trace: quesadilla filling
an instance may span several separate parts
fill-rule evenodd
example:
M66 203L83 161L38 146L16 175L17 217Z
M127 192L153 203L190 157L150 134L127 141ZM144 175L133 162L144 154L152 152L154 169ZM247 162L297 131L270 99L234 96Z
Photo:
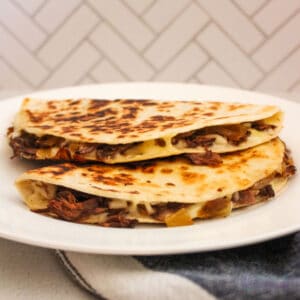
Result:
M193 203L185 204L173 202L161 203L155 203L128 201L117 199L112 199L93 195L77 191L66 187L31 181L31 194L27 200L28 203L33 202L38 198L44 208L30 209L33 211L53 216L64 220L81 223L85 222L98 224L107 227L133 227L138 223L164 223L168 226L180 226L193 224L193 219L200 219L226 216L230 214L232 209L249 206L259 202L264 201L275 196L274 186L279 182L286 180L290 177L295 174L296 170L288 151L285 150L284 158L282 164L280 172L276 171L270 175L260 180L246 190L242 190L226 196L202 203Z
M109 163L121 162L127 159L126 161L141 160L158 157L187 153L186 155L194 164L201 165L218 166L222 161L220 157L217 153L220 145L226 143L231 147L228 151L233 151L237 147L251 139L254 141L260 134L272 135L277 126L272 123L272 118L261 121L251 122L238 124L213 126L185 133L181 133L174 136L147 141L124 144L118 144L86 143L67 140L61 137L50 135L45 135L40 137L22 130L19 134L14 133L14 128L9 128L7 134L9 138L9 142L14 152L14 157L18 156L23 158L41 160L45 159L62 160L73 160L81 162L93 160ZM202 153L198 153L200 148Z

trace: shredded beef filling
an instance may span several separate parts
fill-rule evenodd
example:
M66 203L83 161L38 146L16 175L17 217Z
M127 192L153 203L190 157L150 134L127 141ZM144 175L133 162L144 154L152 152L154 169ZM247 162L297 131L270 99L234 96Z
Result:
M18 156L23 157L29 159L34 159L36 155L37 148L35 145L36 141L36 137L23 131L22 135L14 138L10 138L10 139L9 143L13 150L13 157L17 157ZM9 127L8 134L12 132Z
M109 209L109 199L102 197L90 195L85 193L76 191L68 188L59 187L54 198L50 200L47 209L37 212L51 213L55 214L59 218L69 221L77 222L81 222L85 219L92 215L100 214L104 213L106 216L105 221L99 225L107 227L133 227L138 222L133 219L128 219L126 216L128 212L126 209Z
M275 196L275 193L270 183L274 178L279 177L288 178L292 176L296 173L296 168L293 163L289 150L285 148L284 156L282 164L282 173L274 172L270 175L264 178L257 182L251 187L249 189L237 192L232 195L232 201L235 205L236 208L250 205L255 203L259 201L263 201Z
M209 127L202 129L186 133L179 134L172 138L172 144L175 145L182 141L184 142L187 147L191 148L195 148L199 146L207 148L212 146L216 139L213 135L219 135L225 138L229 144L236 146L246 141L248 137L251 133L249 129L253 128L259 131L274 129L277 127L274 125L267 124L259 120L258 122L239 124L216 126Z
M200 130L196 131L179 134L172 138L172 144L175 145L179 143L179 141L184 141L186 146L190 148L195 148L199 146L206 147L204 148L210 147L212 146L216 139L215 137L205 135L205 134L200 132Z
M253 128L259 131L269 130L270 129L274 130L276 127L275 125L263 123L264 122L255 122L251 124L251 128Z
M294 176L297 170L295 166L290 152L286 147L283 160L283 176L285 177L289 177Z
M73 154L69 149L70 143L63 138L47 135L40 137L28 133L24 131L22 131L21 135L14 138L10 138L10 145L14 152L13 157L23 157L27 159L37 159L37 151L40 149L48 149L52 147L58 147L59 149L54 158L54 159L59 160L70 160L75 159L78 161L85 161L84 155L88 154L96 150L96 155L97 159L101 161L107 158L112 158L119 153L119 154L123 154L129 149L139 144L139 142L126 144L109 145L107 144L85 143L76 143L76 149ZM8 135L12 133L13 129L9 128L7 133Z
M206 166L216 167L222 164L222 159L220 155L211 151L206 151L204 154L196 153L185 154L185 155L193 164L198 165L208 165Z

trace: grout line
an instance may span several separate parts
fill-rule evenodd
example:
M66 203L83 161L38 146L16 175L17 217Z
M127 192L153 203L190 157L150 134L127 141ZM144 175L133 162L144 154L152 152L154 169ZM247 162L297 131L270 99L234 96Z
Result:
M131 81L133 80L129 78L127 74L120 69L119 66L114 63L108 56L103 53L91 39L89 39L88 42L98 51L102 54L103 58L104 58L114 67L115 67L116 71L117 69L121 75L125 77L126 80ZM92 75L91 73L91 76L95 79ZM104 62L104 59L103 60Z
M237 79L225 68L216 60L214 56L209 55L210 59L211 59L210 62L213 61L227 76L233 81L238 85L236 86L242 87L241 83L237 81ZM197 40L196 42L201 48L205 50L205 52L209 53Z
M250 16L253 18L254 18L256 14L267 6L272 0L265 0L265 2L260 5ZM249 1L251 0L247 0Z
M31 17L34 18L35 18L38 13L46 6L47 2L47 0L44 0L41 4L36 10Z
M12 69L12 70L20 80L25 82L25 84L28 84L30 88L35 88L36 86L29 81L25 76L16 69L15 68L10 62L5 59L6 58L2 56L2 60L8 67Z
M257 83L253 88L257 88L257 86L263 82L263 81L267 79L270 74L271 76L271 73L275 72L279 67L280 69L280 66L286 62L289 58L291 56L300 49L300 45L295 48L297 49L292 50L289 54L285 56L285 58L278 63L273 69L272 67L272 70L268 72L266 72L264 78L263 78L258 82Z
M89 70L84 73L80 78L80 79L75 82L75 85L81 84L80 83L85 77L89 77L90 73L91 70L100 63L101 63L102 60L103 62L103 58L102 56L100 57L99 58L94 65L89 68Z
M163 67L158 70L158 72L157 72L150 77L150 80L155 80L155 78L165 71L178 57L181 53L185 51L191 44L190 42L188 43L187 43L181 48L179 52L170 59Z
M38 28L46 35L48 35L48 33L40 24L35 21L34 15L30 15L19 3L14 0L9 0L14 3L14 5L24 13ZM41 6L44 5L45 2L41 4Z
M192 4L191 0L189 0L189 1L181 10L181 11L174 16L170 20L159 32L155 31L156 35L156 37L154 41L152 41L152 43L147 45L147 46L142 49L141 53L142 55L145 54L157 40L160 36L166 32L175 21L182 16L185 12Z
M16 36L14 32L9 29L4 23L0 21L0 26L2 26L12 37L14 39L20 44L20 46L24 48L26 52L30 54L31 56L35 58L36 57L32 54L36 51L35 50L31 50L27 45L25 45L23 41ZM42 66L49 70L49 66L48 68L44 63L40 62ZM44 40L41 44L42 44L47 40L46 36ZM41 46L37 47L38 48Z
M57 34L57 33L70 19L74 14L75 13L82 7L81 5L82 3L80 2L64 19L61 23L59 23L55 29L50 33L49 31L48 34L48 38L33 52L36 53L38 55L41 50L49 41L53 36ZM37 58L39 57L37 56L36 56Z
M57 64L59 66L54 67L45 79L40 83L38 87L40 88L44 85L59 68L60 67L69 59L69 57L73 55L78 49L80 47L85 44L83 43L86 42L87 42L86 36L85 36L80 40L79 40L77 44L63 57L61 61ZM89 35L99 24L99 22L98 22L88 31L87 35Z
M90 2L91 1L85 1L84 4L85 5L91 9L98 17L100 20L103 20L103 17L102 16L98 11Z
M106 24L122 39L125 43L133 49L134 49L134 52L140 53L139 50L136 49L132 42L119 32L117 28L112 24L108 18L106 18L99 14L98 10L94 8L88 3L87 5L95 11L96 11L98 16L102 19L103 19ZM154 37L154 35L151 39L151 41L147 42L148 44L152 42Z
M283 64L288 60L290 56L291 56L300 49L300 44L295 48L293 49L286 55L274 66L272 68L270 71L265 72L265 74L264 78L261 78L260 82L257 82L254 87L255 88L267 78L268 78L269 75L277 70Z
M196 40L196 38L204 29L204 28L208 26L206 25L210 23L208 18L207 23L206 23L192 36L189 40L170 57L168 59L159 69L155 67L155 69L159 71L169 66L179 54L180 53L192 42ZM144 54L143 57L146 61L149 61L145 56ZM193 4L191 2L189 6ZM185 11L182 12L182 13L183 14Z
M266 40L265 40L254 48L249 54L249 58L250 56L252 58L255 54L255 52L260 51L258 50L264 46L264 44L265 44L271 40L278 32L290 22L292 18L296 17L300 11L300 9L298 10L297 10L288 18L276 29L269 35L267 36ZM299 16L300 18L300 13Z
M156 70L155 66L150 62L142 58L140 54L137 49L136 50L132 44L127 42L127 41L108 21L106 24L107 28L108 26L125 44L141 59L154 71Z
M298 85L300 85L300 77L297 81L296 79L296 82L290 86L287 90L287 92L293 93L293 89Z
M257 25L255 21L251 19L251 17L244 12L241 8L235 1L231 1L232 3L241 14L245 16L246 19L247 17L248 22L255 27L258 32L261 33L264 39L263 40L267 37L267 34Z
M207 61L204 62L199 68L199 69L195 71L192 75L187 78L186 82L188 82L192 79L196 79L194 78L198 79L197 76L197 74L207 66L211 61L210 57L209 59L208 57Z
M214 60L214 58L210 53L205 47L204 48L197 39L197 37L194 41L202 50L209 58L210 60ZM205 28L203 28L198 35L199 36L211 23L210 21Z
M152 80L154 79L168 68L178 57L181 54L189 47L194 44L195 45L206 54L205 50L204 52L202 48L203 47L199 47L199 43L198 45L195 40L195 36L198 35L198 31L193 38L181 48L179 50L174 56L172 56L170 60L161 68L160 69L157 73L152 76L150 80ZM210 58L211 57L207 56L207 60L205 60L205 61L202 65L206 63Z
M221 25L215 21L213 23L228 39L236 46L252 65L256 67L259 72L263 75L265 72L261 66L254 61L252 59L246 51L233 39L232 38L225 30L224 31Z
M141 16L134 11L124 0L122 0L123 5L130 11L131 11L131 13L135 15L140 21L142 23L143 23L155 36L157 32L146 22L145 21L142 16Z
M142 11L141 16L143 16L148 13L157 2L157 0L152 0L152 2L147 6L149 7L147 7Z

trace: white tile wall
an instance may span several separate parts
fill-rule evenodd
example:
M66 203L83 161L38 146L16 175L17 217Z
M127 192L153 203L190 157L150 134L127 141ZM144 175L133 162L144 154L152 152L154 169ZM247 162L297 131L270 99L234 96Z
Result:
M59 87L69 85L114 81L143 81L148 80L194 82L223 85L249 89L300 92L300 0L65 0L0 0L0 89L33 89Z

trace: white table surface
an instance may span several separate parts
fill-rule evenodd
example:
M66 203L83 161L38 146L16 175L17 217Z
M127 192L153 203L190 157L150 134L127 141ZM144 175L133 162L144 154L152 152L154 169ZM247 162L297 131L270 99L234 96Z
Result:
M26 245L6 240L0 238L0 299L20 299L24 300L29 299L44 299L42 300L62 299L66 300L71 299L96 299L80 288L72 281L59 261L55 256L55 252L52 250ZM300 103L300 94L272 93L283 98L293 100ZM16 95L25 93L26 92L6 91L0 90L0 99L7 98Z
M0 299L17 300L30 300L34 299L51 300L55 299L74 300L80 299L94 300L96 298L83 290L72 281L64 268L56 256L54 250L31 246L6 240L0 238ZM0 91L0 100L5 98L24 93L13 91Z

